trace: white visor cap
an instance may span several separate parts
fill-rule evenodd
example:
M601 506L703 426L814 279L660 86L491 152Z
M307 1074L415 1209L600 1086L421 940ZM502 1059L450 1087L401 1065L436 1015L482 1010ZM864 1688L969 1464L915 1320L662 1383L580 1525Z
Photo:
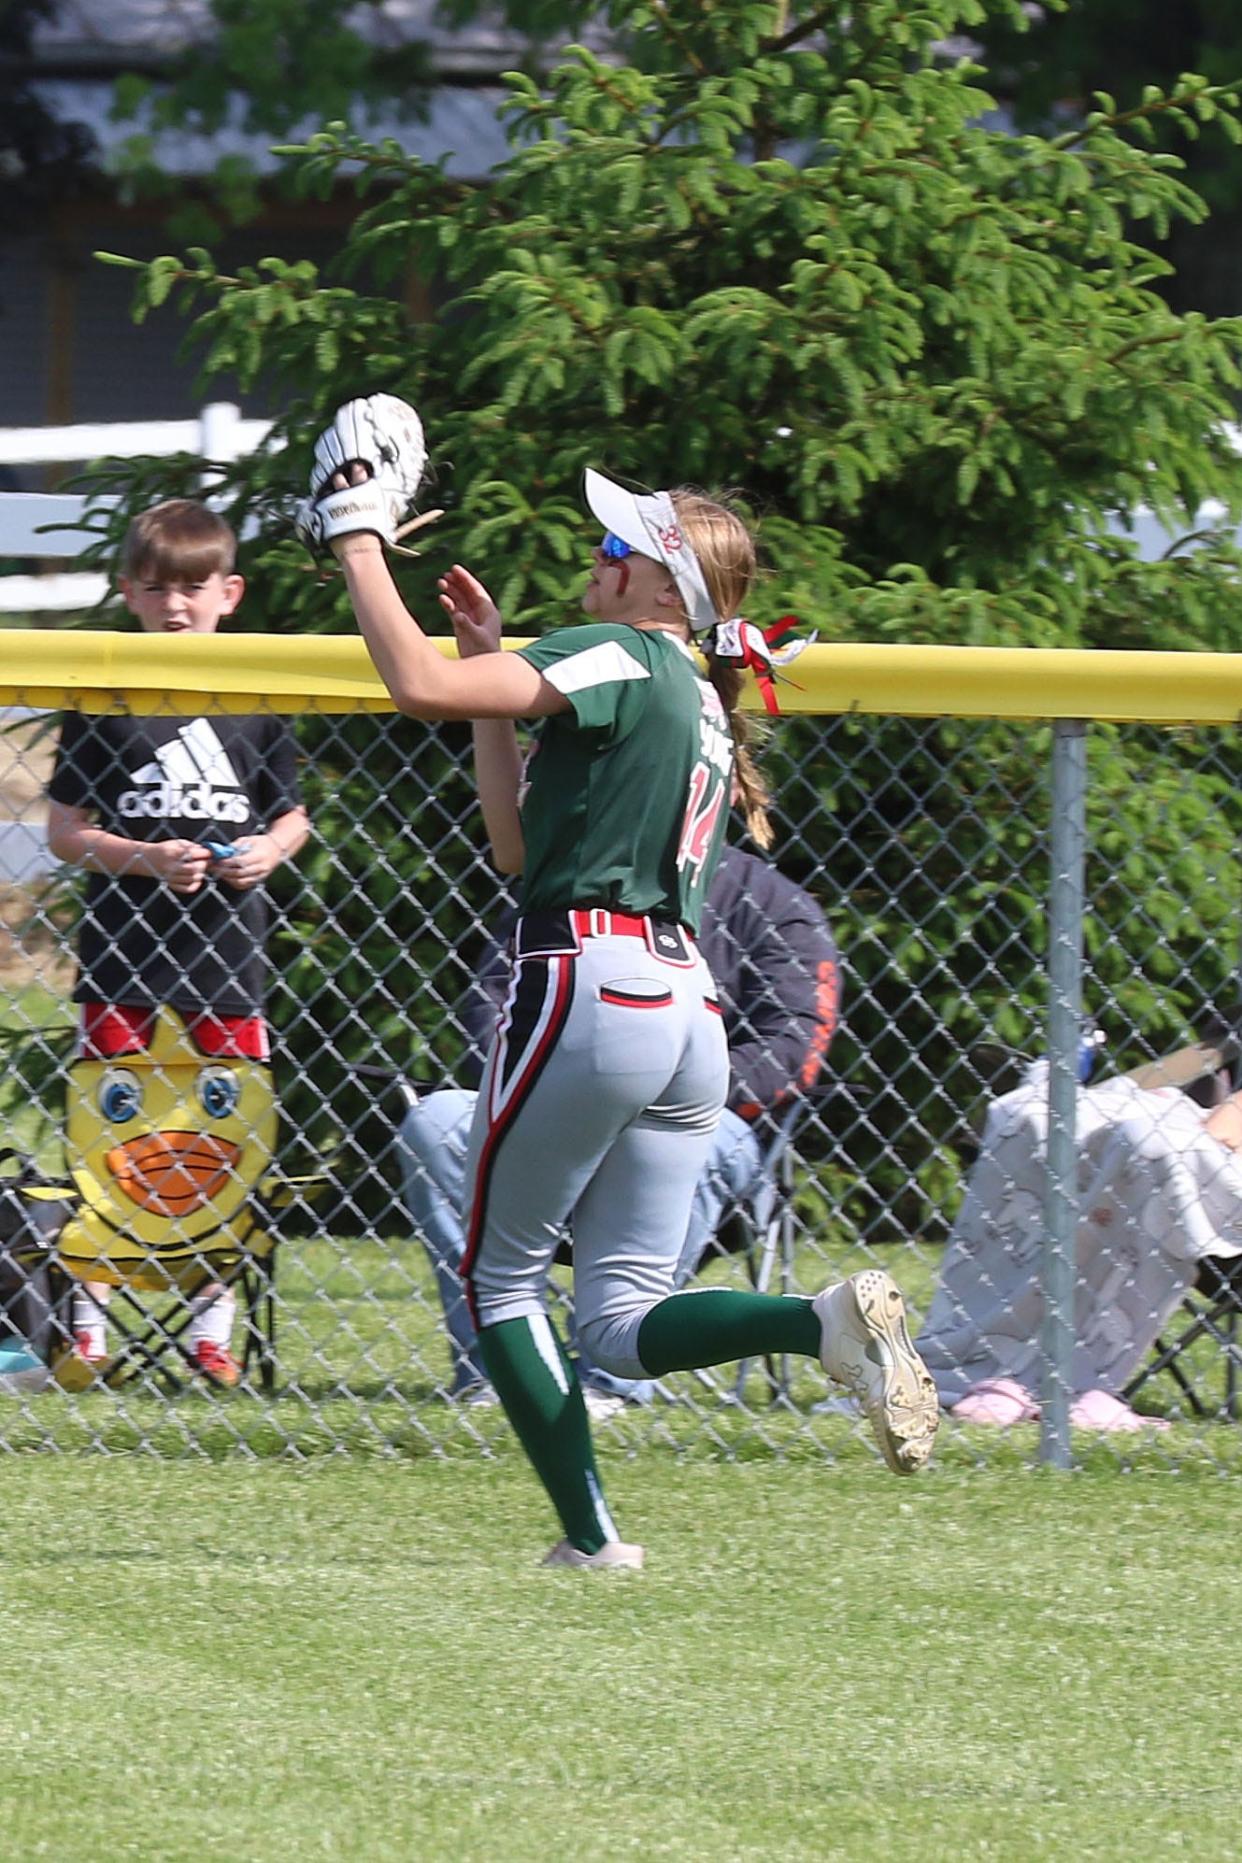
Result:
M665 490L643 495L630 492L594 469L585 469L584 494L589 508L605 529L620 538L636 552L663 563L671 573L681 596L693 632L704 632L722 620L712 603L698 558L684 536L670 494Z

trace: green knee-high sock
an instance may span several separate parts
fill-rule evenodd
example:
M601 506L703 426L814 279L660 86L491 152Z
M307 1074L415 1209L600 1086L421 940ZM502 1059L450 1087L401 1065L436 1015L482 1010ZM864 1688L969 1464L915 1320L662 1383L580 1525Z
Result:
M606 1506L594 1458L588 1419L580 1384L549 1318L542 1314L479 1328L478 1341L483 1361L512 1425L549 1496L571 1544L588 1555L619 1536Z
M821 1328L809 1299L725 1289L711 1289L674 1294L656 1304L641 1321L637 1340L638 1355L645 1370L655 1377L674 1370L703 1368L751 1356L785 1352L818 1355Z

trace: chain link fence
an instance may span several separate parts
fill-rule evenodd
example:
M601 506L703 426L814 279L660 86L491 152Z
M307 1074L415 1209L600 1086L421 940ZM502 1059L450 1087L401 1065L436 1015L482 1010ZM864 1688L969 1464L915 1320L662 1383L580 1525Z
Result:
M143 1053L81 1070L74 992L85 877L48 856L46 787L61 720L44 682L10 690L0 751L0 1005L6 1133L0 1254L0 1441L8 1450L86 1448L166 1454L489 1453L510 1440L499 1411L451 1400L452 1360L434 1266L404 1202L401 1125L410 1097L462 1079L469 1043L460 1006L511 893L489 868L464 727L430 728L380 710L302 708L292 720L313 835L300 856L271 875L267 989L272 1061L202 1055L174 1018ZM749 1285L756 1271L803 1295L868 1263L885 1266L903 1288L947 1403L965 1404L943 1427L940 1458L1035 1460L1043 1441L1034 1414L1049 1389L1044 1162L1047 1140L1053 727L1008 718L848 714L787 716L772 727L763 758L777 797L777 864L821 903L841 953L843 1012L819 1087L800 1108L786 1156L788 1201L762 1247L710 1250L695 1283ZM1086 732L1082 1004L1100 1038L1071 1137L1077 1234L1072 1365L1063 1368L1076 1458L1167 1467L1236 1465L1232 1248L1242 1248L1242 1176L1229 1125L1237 987L1239 798L1231 727L1093 723ZM868 1454L866 1433L814 1363L760 1363L664 1379L649 1403L624 1405L603 1423L615 1444L663 1443L688 1454ZM112 1261L107 1364L86 1379L62 1375L74 1333L74 1292L92 1279L92 1249ZM228 1344L244 1370L236 1389L212 1384L186 1361L187 1326L223 1281L238 1298ZM179 1196L154 1191L158 1136L175 1127L204 1141L178 1140ZM99 1241L138 1230L133 1248Z

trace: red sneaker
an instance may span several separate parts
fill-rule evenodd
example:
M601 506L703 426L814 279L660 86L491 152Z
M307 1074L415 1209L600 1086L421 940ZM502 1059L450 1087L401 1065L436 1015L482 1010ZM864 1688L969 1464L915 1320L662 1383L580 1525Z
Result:
M211 1383L222 1388L233 1388L241 1381L241 1367L227 1348L208 1340L202 1340L193 1348L193 1357L198 1372Z

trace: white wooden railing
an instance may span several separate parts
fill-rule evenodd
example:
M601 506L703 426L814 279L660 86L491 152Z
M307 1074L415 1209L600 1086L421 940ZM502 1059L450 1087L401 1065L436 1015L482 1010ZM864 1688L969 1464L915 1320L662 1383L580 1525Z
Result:
M222 464L252 452L270 433L270 421L243 418L236 404L212 402L196 418L172 421L93 423L43 428L0 428L0 465L83 464L105 458L162 457L185 452ZM0 492L0 557L72 561L82 547L82 534L69 527L81 522L86 502L79 494ZM106 593L111 581L105 574L68 569L37 575L0 576L0 614L77 611L93 607ZM108 500L95 499L96 509Z

